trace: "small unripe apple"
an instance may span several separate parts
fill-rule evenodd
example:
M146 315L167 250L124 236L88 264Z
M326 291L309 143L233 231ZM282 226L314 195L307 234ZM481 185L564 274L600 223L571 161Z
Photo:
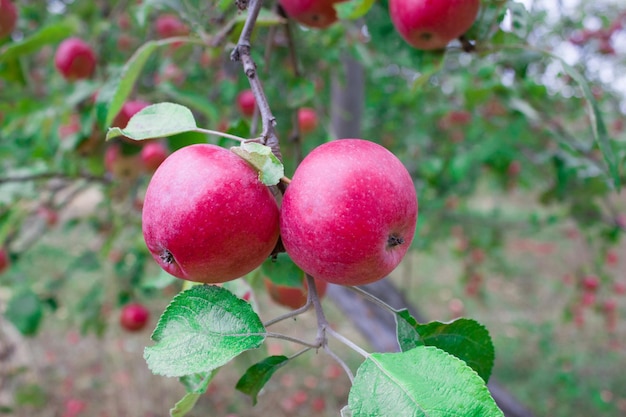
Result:
M189 31L188 27L175 15L169 14L165 14L167 15L162 15L157 18L155 24L155 28L158 35L161 39L179 36L184 36L188 35Z
M153 257L165 271L182 279L207 283L221 283L241 277L258 267L271 253L277 243L279 232L279 210L271 191L258 179L258 174L249 164L229 150L211 144L197 144L182 148L170 155L155 172L147 188L142 215L142 226L145 242Z
M334 4L338 3L346 0L280 0L279 2L287 15L300 24L313 28L325 28L335 23L338 19Z
M141 304L137 303L132 303L124 306L122 309L120 317L120 323L123 328L129 331L138 331L144 328L148 321L150 315L148 309Z
M297 115L298 119L299 130L301 134L309 133L313 131L317 128L318 122L317 113L313 108L300 108Z
M10 265L10 261L8 253L6 249L2 248L0 248L0 274L4 273L9 267Z
M144 167L148 172L152 172L156 170L167 157L169 153L168 149L163 143L157 142L152 142L145 145L140 152L140 156L142 163Z
M308 293L308 284L306 279L302 281L302 286L298 287L292 287L284 285L280 285L273 282L268 278L265 278L264 281L266 288L271 299L278 304L288 308L295 309L302 307L306 304ZM320 280L315 280L316 287L318 296L320 299L324 297L327 289L327 282Z
M96 56L91 46L84 41L78 38L73 37L64 40L59 46L56 51L54 59L56 68L64 78L71 81L79 79L83 79L91 77L96 67Z
M390 17L396 29L406 42L418 49L427 50L444 49L449 42L465 33L473 24L477 16L481 0L389 0Z
M322 145L313 150L301 163L296 170L284 196L281 211L281 237L287 252L296 265L317 279L341 285L360 285L380 280L392 271L401 261L410 245L414 235L417 218L418 204L415 189L410 175L399 159L385 148L375 143L359 139L340 139Z
M256 100L254 95L251 90L245 90L240 92L237 98L237 104L240 111L244 116L251 117L254 113L256 105Z
M14 4L9 0L0 0L0 38L3 38L11 34L14 29L15 28L18 16L17 10Z

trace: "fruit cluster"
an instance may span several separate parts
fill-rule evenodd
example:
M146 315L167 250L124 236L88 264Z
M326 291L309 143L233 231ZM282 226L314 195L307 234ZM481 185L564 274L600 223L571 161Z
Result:
M464 34L473 24L477 16L480 5L480 0L389 0L389 10L391 19L397 31L407 43L418 49L427 50L436 50L445 48L448 43ZM279 0L280 6L289 17L301 24L313 28L325 28L335 23L338 19L335 5L346 0Z
M171 154L154 173L146 192L142 215L143 235L149 251L162 268L174 276L187 280L206 283L221 283L241 277L260 266L274 251L280 235L287 253L302 270L321 281L343 285L358 285L373 282L386 276L397 266L405 254L414 236L418 207L415 189L410 175L397 157L380 145L360 139L341 139L321 145L310 153L298 167L286 191L280 209L270 189L261 182L255 169L235 154L223 148L208 144L198 144L185 147Z

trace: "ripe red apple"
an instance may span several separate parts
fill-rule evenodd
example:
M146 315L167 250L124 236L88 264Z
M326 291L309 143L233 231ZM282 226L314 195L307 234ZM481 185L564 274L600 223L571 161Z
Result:
M4 273L9 267L10 265L10 261L8 253L6 249L2 248L0 248L0 274Z
M265 278L264 281L266 288L271 299L278 304L288 308L295 309L302 307L306 304L308 293L308 285L306 280L303 280L302 286L298 287L293 287L277 284L273 282L268 278ZM315 279L317 292L320 299L324 297L327 289L327 282Z
M116 116L112 124L112 125L116 127L125 128L132 117L141 110L151 104L151 103L141 100L132 100L124 103L120 111Z
M155 28L156 32L161 39L179 36L185 36L189 34L189 30L187 26L175 15L170 14L166 14L158 17L155 22Z
M473 24L477 16L481 0L389 0L390 17L396 29L406 42L418 49L427 50L444 49L449 42L465 33Z
M84 41L75 37L63 40L57 49L54 58L55 62L55 66L64 78L71 81L79 79L83 79L91 77L96 67L96 56L91 46Z
M87 405L84 401L74 398L69 398L65 403L65 409L62 417L77 417L86 409Z
M284 196L281 211L281 237L287 252L301 269L318 279L341 285L358 285L373 282L383 278L399 264L410 245L414 235L417 218L418 205L415 189L410 175L399 159L385 148L375 143L359 139L340 139L322 145L313 150L301 163L296 170Z
M141 304L137 303L133 303L123 306L120 317L120 323L123 328L129 331L138 331L144 328L148 322L149 316L149 312L147 308Z
M318 120L316 111L314 109L305 107L298 110L298 120L299 130L301 134L309 133L313 131L317 128Z
M255 108L256 104L255 96L251 90L245 90L240 92L237 98L237 104L240 111L244 116L251 117L254 113Z
M140 152L140 156L142 163L144 167L148 172L152 172L156 170L160 165L167 157L169 153L168 149L163 143L157 142L152 142L145 145Z
M170 155L155 172L147 188L142 216L143 235L149 251L162 268L172 275L187 280L208 283L220 283L238 278L257 268L270 254L277 243L279 232L279 209L270 190L259 181L257 172L245 161L226 149L211 144L197 144L182 148Z
M0 0L0 38L3 38L11 34L14 29L15 28L18 16L17 10L14 4L9 0Z
M335 4L346 0L280 0L279 2L287 15L297 22L303 25L314 28L325 28L336 22L338 19L334 5Z

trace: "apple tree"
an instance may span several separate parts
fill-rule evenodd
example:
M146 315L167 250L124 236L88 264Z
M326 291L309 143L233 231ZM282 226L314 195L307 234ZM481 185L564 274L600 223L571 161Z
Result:
M190 411L218 372L245 351L261 348L269 338L293 342L302 348L292 356L268 355L245 371L235 387L255 401L275 372L299 356L322 350L340 365L353 384L341 415L503 415L487 388L496 353L486 327L469 318L421 323L405 309L394 309L359 286L385 279L412 250L429 251L453 235L459 241L468 298L483 291L479 269L488 253L501 249L510 218L475 211L469 203L486 181L506 194L517 187L533 191L539 205L563 207L555 214L528 217L513 226L537 229L571 221L589 238L591 251L600 259L612 259L626 224L616 193L624 179L623 103L618 91L600 87L602 63L623 64L613 50L614 39L623 39L626 14L618 10L593 33L565 19L548 28L545 17L512 0L369 1L365 0L189 1L95 2L0 2L0 156L0 272L0 285L11 289L4 316L26 335L36 334L46 312L67 307L79 312L81 330L103 334L111 309L123 306L118 322L131 332L144 328L149 315L143 304L158 291L185 282L159 319L143 357L154 374L179 378L188 393L169 412L180 417ZM330 326L321 300L330 284L342 285L386 311L394 318L398 352L369 352ZM318 331L307 339L270 331L270 326L313 309ZM618 287L620 283L595 262L576 271L582 294L596 294L602 280ZM261 276L271 298L291 309L287 314L264 320L253 294ZM46 231L59 227L78 240L84 232L96 237L85 247L65 252L62 245L44 241ZM63 268L47 270L45 278L27 276L34 252L64 259ZM70 306L59 295L75 276L105 269L83 288ZM329 340L347 346L363 357L356 371L337 355ZM78 197L96 188L100 195L84 214L74 214ZM607 314L617 320L618 303L605 299ZM156 263L163 269L158 279L145 279Z

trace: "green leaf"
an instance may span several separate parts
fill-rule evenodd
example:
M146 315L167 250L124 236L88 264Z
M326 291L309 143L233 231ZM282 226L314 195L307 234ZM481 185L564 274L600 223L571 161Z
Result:
M361 17L365 15L371 8L374 3L374 0L353 0L345 2L337 3L332 6L336 9L338 18L343 19L353 20Z
M348 405L354 417L392 416L448 417L452 414L465 417L489 417L504 416L491 396L483 380L461 360L435 347L420 346L406 352L396 353L374 353L359 367L349 394Z
M252 397L253 405L256 405L258 395L261 390L270 379L275 372L287 363L288 359L286 356L280 355L278 356L271 356L266 358L250 367L239 380L236 385L236 389Z
M43 311L42 304L38 296L29 289L15 293L8 303L7 309L4 316L23 334L27 336L32 336L36 334L43 317Z
M407 310L403 309L396 314L397 334L400 349L404 352L422 345L437 347L457 357L462 360L475 371L487 382L491 374L495 358L495 350L488 331L484 326L474 320L461 318L448 323L436 322L436 321L425 324L420 324L411 316Z
M562 59L554 55L551 55L560 61L565 72L578 83L581 88L586 101L594 138L598 144L600 150L608 166L610 174L613 180L615 187L619 189L621 185L620 175L617 154L613 151L606 127L597 102L586 79L578 71L568 64Z
M231 147L231 151L245 160L259 172L259 178L262 183L269 186L276 185L284 175L284 168L281 162L272 152L270 147L254 142L244 142L238 147Z
M14 43L10 43L5 47L0 49L0 62L7 61L23 55L32 53L40 49L42 46L59 42L77 32L80 24L79 20L74 17L70 17L60 22L44 27L30 36L20 41Z
M305 274L292 260L286 252L277 254L275 258L271 257L265 260L261 266L262 273L274 283L281 286L294 287L302 287Z
M217 373L217 369L210 372L185 376L180 378L181 383L185 386L187 393L182 399L178 401L172 409L170 409L170 417L182 417L192 410L198 400L206 391L210 382Z
M181 41L181 38L170 38L157 41L150 41L141 46L126 63L120 72L112 76L99 93L97 98L96 105L97 111L100 115L105 114L104 121L104 126L110 126L114 119L121 109L124 103L130 94L142 70L150 56L157 48ZM190 41L190 39L185 40Z
M150 105L133 115L127 126L123 129L117 127L111 128L107 131L106 139L108 140L122 135L135 140L141 140L168 136L191 131L197 129L195 119L191 111L187 107L177 104L167 102Z
M190 288L175 297L162 315L151 337L157 344L145 348L144 357L153 373L168 376L181 376L213 370L225 364L246 350L258 348L264 340L265 329L260 319L249 304L224 288L208 285L201 285Z

